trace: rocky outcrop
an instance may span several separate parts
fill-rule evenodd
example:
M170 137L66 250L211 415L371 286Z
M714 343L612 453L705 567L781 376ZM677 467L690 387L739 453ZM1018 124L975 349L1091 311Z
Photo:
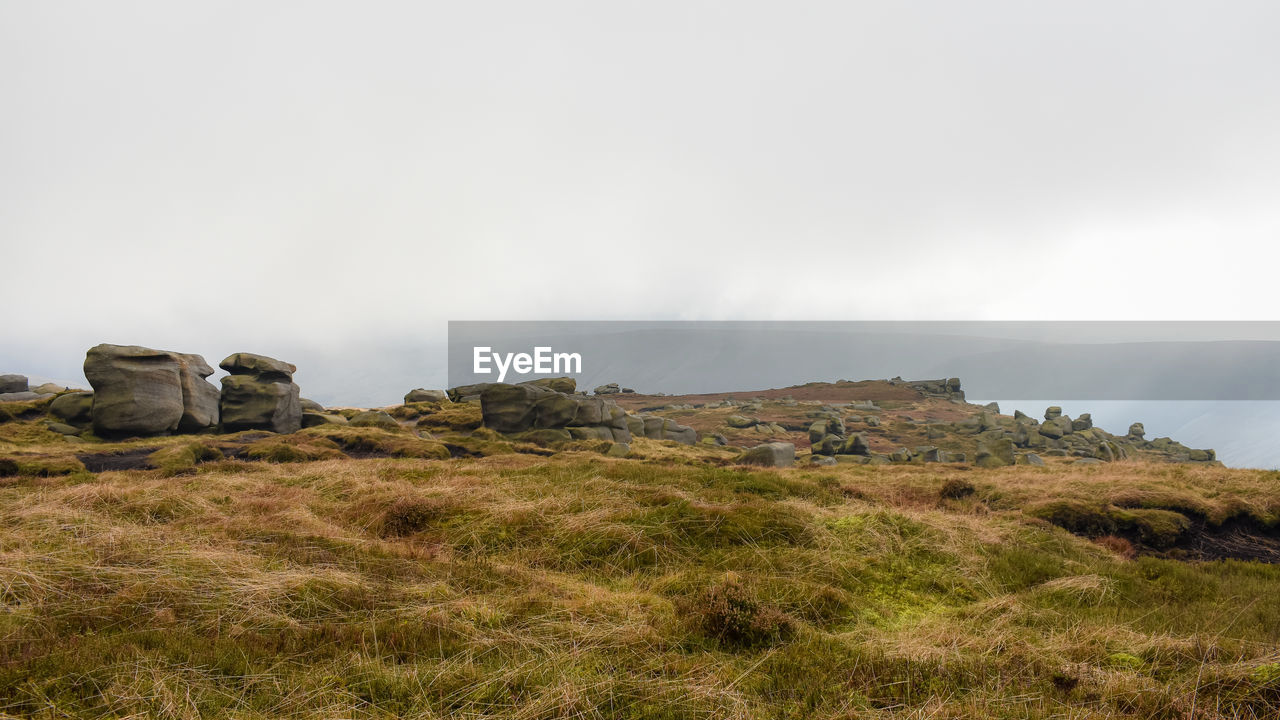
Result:
M691 445L697 443L697 432L691 427L682 425L673 420L659 416L645 413L627 416L626 421L633 435L658 440L668 440Z
M219 365L230 374L222 379L221 410L223 428L229 431L260 429L281 433L292 433L301 428L302 416L300 389L291 379L297 368L291 364L265 356L249 353L236 353L223 360Z
M598 386L593 390L594 394L599 395L621 394L622 390L618 383L609 383L609 384Z
M91 411L94 433L104 436L145 435L199 431L217 424L219 418L218 391L204 379L214 371L199 355L170 352L142 347L102 344L88 350L84 366L85 375L94 389Z
M1142 441L1145 435L1145 428L1142 422L1136 422L1131 424L1128 430L1128 438L1136 440Z
M571 437L576 435L602 437L607 433L614 442L630 442L631 436L625 412L612 401L603 398L557 392L539 385L493 383L484 388L480 394L481 411L484 425L498 432L507 433L521 433L533 430L558 429L567 431Z
M28 377L18 374L5 374L0 376L0 394L28 392Z
M793 465L795 461L795 444L783 442L772 442L756 446L746 451L737 461L743 464L770 467L788 467Z

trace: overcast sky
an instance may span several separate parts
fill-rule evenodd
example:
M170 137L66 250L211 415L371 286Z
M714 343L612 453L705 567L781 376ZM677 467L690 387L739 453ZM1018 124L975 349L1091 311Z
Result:
M0 370L59 376L97 342L135 343L220 357L240 349L276 355L299 364L350 348L441 343L449 319L1274 319L1280 201L1280 3L1267 2L698 2L112 3L0 1L0 299L5 307Z

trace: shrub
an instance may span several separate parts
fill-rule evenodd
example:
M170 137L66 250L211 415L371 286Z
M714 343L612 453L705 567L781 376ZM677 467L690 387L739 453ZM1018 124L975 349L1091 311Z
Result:
M793 622L777 607L759 601L732 575L721 582L706 589L696 597L690 608L690 612L698 628L704 635L726 644L746 647L772 643L789 637L794 631Z
M1095 539L1095 543L1108 550L1126 559L1131 559L1136 556L1136 550L1130 541L1122 537L1115 535L1105 535Z
M959 499L968 497L974 494L976 490L974 486L970 481L959 478L950 478L944 482L939 494L942 499Z

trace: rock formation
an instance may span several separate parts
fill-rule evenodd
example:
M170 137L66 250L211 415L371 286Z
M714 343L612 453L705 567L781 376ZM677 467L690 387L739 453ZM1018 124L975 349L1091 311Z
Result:
M0 376L0 394L28 392L28 377L17 374L5 374Z
M418 388L411 391L404 396L404 403L407 404L421 402L448 402L449 398L445 392L440 390L430 390Z
M795 447L794 443L778 442L772 442L756 446L748 450L739 458L739 462L743 464L771 467L789 467L795 463Z
M218 390L204 379L214 372L200 356L152 349L143 347L102 344L88 350L83 371L94 389L91 410L94 433L104 436L145 435L199 431L216 425L219 419Z
M252 429L262 429L280 433L291 433L301 428L302 413L299 387L291 379L296 369L294 365L264 356L250 353L236 353L223 360L219 365L230 374L222 379L221 408L223 428L229 431Z

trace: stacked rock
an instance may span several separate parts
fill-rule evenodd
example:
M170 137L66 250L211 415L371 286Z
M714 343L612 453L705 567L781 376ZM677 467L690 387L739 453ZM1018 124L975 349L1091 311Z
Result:
M299 386L291 379L296 369L294 365L265 356L249 353L236 353L223 360L219 366L230 374L222 379L221 406L223 428L229 431L260 429L281 433L294 432L301 428L302 412Z

